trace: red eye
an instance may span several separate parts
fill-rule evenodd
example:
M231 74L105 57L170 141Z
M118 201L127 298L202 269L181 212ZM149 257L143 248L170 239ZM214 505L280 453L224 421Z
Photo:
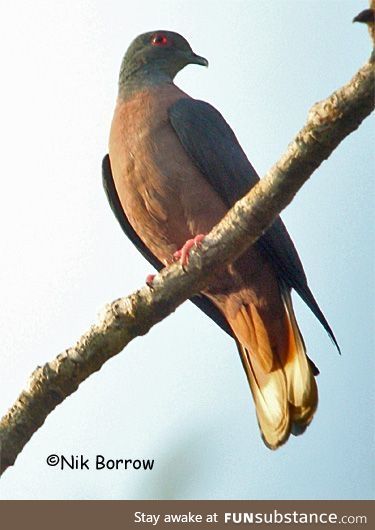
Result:
M165 46L169 44L169 42L167 36L163 34L158 34L154 36L153 35L151 42L152 45L155 46Z

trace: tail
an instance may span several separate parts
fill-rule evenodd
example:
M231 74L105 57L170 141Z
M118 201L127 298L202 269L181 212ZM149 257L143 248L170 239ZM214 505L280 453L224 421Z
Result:
M315 366L306 355L304 343L295 318L289 289L282 287L281 296L285 311L280 333L275 342L275 334L271 335L267 329L265 320L255 305L243 305L235 317L230 323L238 339L238 346L242 362L245 369L255 403L258 421L264 442L270 449L275 449L287 441L290 433L297 435L302 434L310 423L318 404L318 393L314 375L319 373Z

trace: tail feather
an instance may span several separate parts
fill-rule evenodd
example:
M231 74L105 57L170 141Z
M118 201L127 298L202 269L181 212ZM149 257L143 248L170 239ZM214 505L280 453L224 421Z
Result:
M269 448L274 449L286 441L289 436L290 428L290 417L287 396L287 391L285 375L281 367L266 373L258 361L251 357L248 349L239 343L239 349L255 403L258 422L264 442Z
M294 314L290 292L285 290L282 296L286 311L286 318L288 329L289 344L287 361L284 366L288 387L288 400L290 404L292 427L292 434L302 434L311 421L317 407L318 399L318 391L314 375L309 360L306 355L305 345Z
M274 449L285 443L291 433L295 435L302 434L311 421L317 407L318 399L317 387L314 376L314 366L306 355L304 343L295 318L289 289L285 288L280 291L285 311L282 328L283 332L276 343L271 337L261 313L253 304L243 305L234 318L229 321L238 339L238 347L254 399L258 421L264 442L269 448Z

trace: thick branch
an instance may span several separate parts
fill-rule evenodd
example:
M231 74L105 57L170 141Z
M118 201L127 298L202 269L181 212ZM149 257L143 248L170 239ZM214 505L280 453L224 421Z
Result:
M27 387L20 395L12 407L0 422L0 473L13 464L17 456L34 433L44 422L51 411L78 388L79 384L96 371L109 359L121 351L133 338L147 333L149 329L176 309L181 303L204 288L215 270L233 261L262 234L280 212L291 201L298 190L314 171L332 152L341 141L359 126L363 119L371 113L374 105L374 70L372 64L365 64L347 85L337 91L326 100L315 105L310 111L307 123L289 146L285 154L256 186L228 212L226 216L206 237L201 251L192 254L187 271L182 270L179 264L172 265L165 269L155 278L152 289L145 287L125 298L118 299L105 308L97 324L93 325L74 345L43 366L36 369L31 376Z

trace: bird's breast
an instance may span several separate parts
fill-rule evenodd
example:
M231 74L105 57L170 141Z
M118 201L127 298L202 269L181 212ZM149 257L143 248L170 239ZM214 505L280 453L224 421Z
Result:
M155 93L151 91L140 94L128 101L119 101L116 107L111 129L109 151L114 181L123 209L134 229L144 242L161 261L167 262L175 251L183 245L186 240L198 233L206 233L219 221L226 211L226 207L205 178L201 175L188 156L169 122L168 109L176 100L187 96L175 87L172 93Z

